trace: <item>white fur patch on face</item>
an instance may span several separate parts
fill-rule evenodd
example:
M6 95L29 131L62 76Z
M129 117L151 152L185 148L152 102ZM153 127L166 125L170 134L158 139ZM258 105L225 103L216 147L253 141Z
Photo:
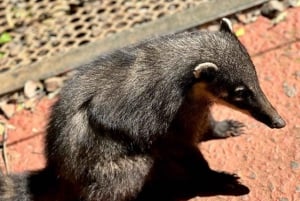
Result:
M234 91L237 92L245 90L245 87L243 86L238 86L237 89L236 87ZM237 101L243 101L244 99L244 98L240 96L238 96L234 97L234 100Z
M241 91L246 89L245 88L244 86L243 86L237 86L239 87L235 88L235 92Z

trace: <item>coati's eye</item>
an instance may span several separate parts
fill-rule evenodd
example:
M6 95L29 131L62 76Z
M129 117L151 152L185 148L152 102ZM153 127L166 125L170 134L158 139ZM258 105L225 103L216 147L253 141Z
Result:
M251 92L245 87L244 86L241 86L237 87L234 91L233 96L233 100L236 101L241 101L247 99L250 95Z

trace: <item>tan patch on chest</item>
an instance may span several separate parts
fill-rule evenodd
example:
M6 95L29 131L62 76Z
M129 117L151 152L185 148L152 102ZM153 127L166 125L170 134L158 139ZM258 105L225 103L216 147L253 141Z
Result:
M206 89L206 83L198 83L193 86L191 90L188 94L186 99L181 109L180 116L180 122L184 130L185 135L189 135L192 141L198 142L201 137L206 133L209 128L209 122L208 118L210 113L210 108L212 96Z

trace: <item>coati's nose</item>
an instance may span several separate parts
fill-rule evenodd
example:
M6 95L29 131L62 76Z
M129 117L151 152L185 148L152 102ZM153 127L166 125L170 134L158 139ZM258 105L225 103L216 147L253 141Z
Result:
M286 123L281 117L277 117L273 119L272 126L270 127L275 128L281 128L285 127Z

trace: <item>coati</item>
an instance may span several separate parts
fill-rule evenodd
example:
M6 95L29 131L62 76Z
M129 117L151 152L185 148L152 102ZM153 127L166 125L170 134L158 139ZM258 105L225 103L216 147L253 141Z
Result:
M239 41L232 31L229 19L222 19L219 32L186 32L164 36L149 40L102 55L90 63L78 69L77 73L62 89L59 100L53 106L45 138L47 163L45 169L21 175L2 176L0 182L0 201L36 201L42 200L71 201L119 201L146 200L150 194L144 193L157 186L164 187L160 182L163 178L172 182L187 184L186 178L201 180L210 174L213 179L211 184L194 187L197 188L222 188L221 180L227 178L226 174L212 171L196 146L200 141L241 135L243 124L234 120L215 121L210 113L210 106L215 102L227 105L248 114L271 128L281 128L285 126L285 122L269 102L260 87L254 66L245 48Z

